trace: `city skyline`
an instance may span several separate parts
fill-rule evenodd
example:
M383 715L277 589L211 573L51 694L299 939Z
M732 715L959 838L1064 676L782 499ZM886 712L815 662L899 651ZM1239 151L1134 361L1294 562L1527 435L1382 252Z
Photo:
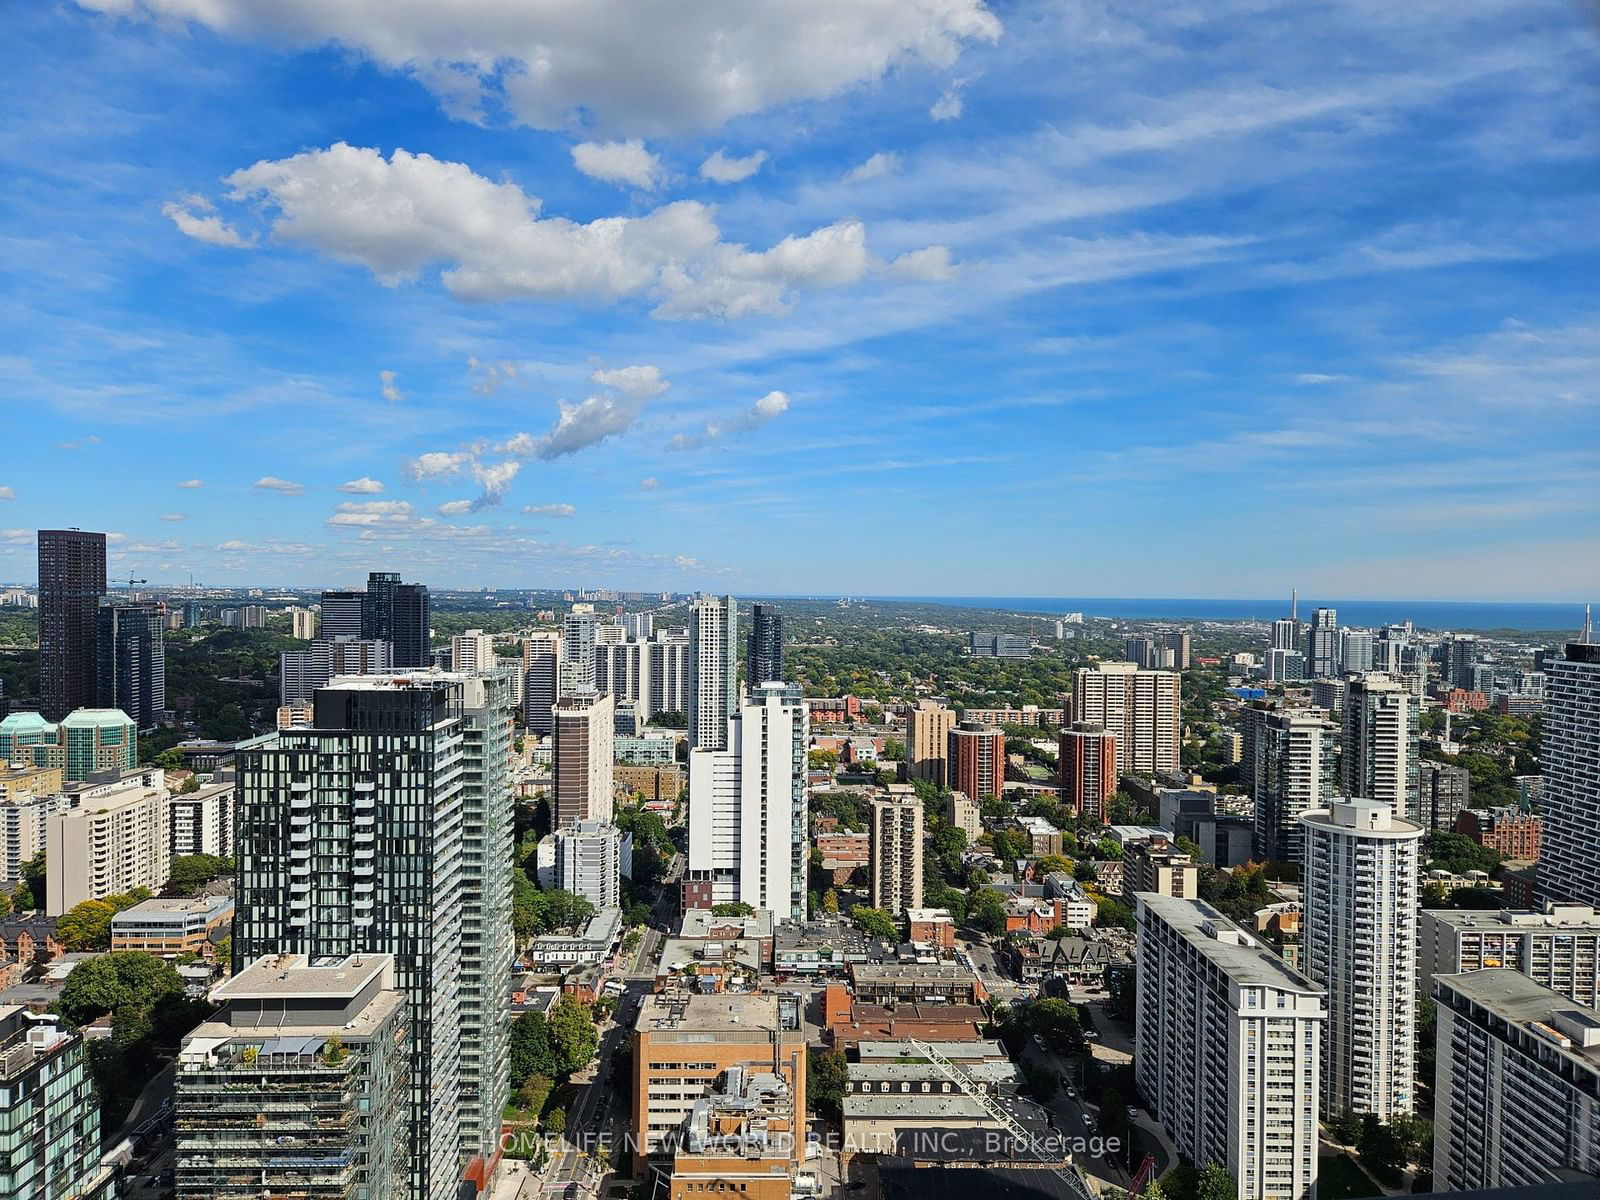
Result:
M233 583L346 580L371 561L394 561L438 587L614 584L745 593L1171 594L1163 544L1253 546L1257 553L1191 565L1184 590L1210 596L1275 594L1290 577L1308 594L1545 600L1591 595L1600 580L1592 381L1600 338L1583 286L1594 270L1592 139L1584 130L1595 34L1578 5L1495 3L1434 12L1360 4L1314 17L1280 3L1240 20L970 1L884 6L841 57L778 4L749 5L728 41L745 87L711 70L698 23L576 22L548 42L486 0L446 24L407 10L373 18L333 2L291 16L242 0L196 8L173 0L65 0L11 15L18 67L0 89L12 119L4 153L21 184L0 202L14 348L0 360L0 386L29 415L38 450L0 468L0 575L23 578L37 527L107 529L111 574ZM952 537L987 538L999 511L1115 513L1116 521L1059 521L999 579L939 552ZM788 549L826 534L838 505L879 509L892 502L924 515L866 562L805 561ZM535 80L520 70L543 46L553 67ZM597 50L631 71L585 70Z

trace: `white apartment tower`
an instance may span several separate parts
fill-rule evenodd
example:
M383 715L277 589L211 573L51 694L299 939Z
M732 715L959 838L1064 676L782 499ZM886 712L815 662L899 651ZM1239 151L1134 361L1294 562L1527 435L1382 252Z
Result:
M1544 777L1544 821L1537 887L1543 899L1600 906L1600 644L1584 641L1567 644L1563 657L1546 661L1546 702L1543 716L1541 757Z
M1441 977L1436 981L1437 1043L1433 1172L1435 1191L1455 1191L1587 1181L1575 1194L1593 1194L1600 1164L1600 1012L1583 1007L1511 970L1485 970Z
M596 619L592 604L575 604L563 620L563 652L559 669L559 692L561 696L588 694L597 690L596 671Z
M76 808L53 812L46 819L46 915L58 917L83 901L126 893L140 886L158 892L167 880L170 866L168 792L155 769L83 793Z
M621 907L621 834L615 825L599 821L580 821L569 828L558 830L555 835L555 871L557 887L589 900L597 910Z
M1129 772L1155 773L1178 769L1181 725L1181 677L1177 672L1140 670L1134 663L1106 662L1094 668L1081 668L1075 674L1073 720L1103 727L1116 736L1117 774Z
M806 753L809 735L809 712L797 685L766 684L742 702L737 715L726 722L723 750L700 746L689 752L689 845L687 879L709 884L713 903L740 901L771 911L780 919L806 919L807 833Z
M923 908L923 833L924 815L921 801L914 797L873 800L871 806L870 855L871 905L897 917L909 909Z
M1239 1200L1312 1200L1318 1173L1320 1043L1325 1015L1322 989L1205 902L1139 892L1136 898L1138 925L1135 1071L1140 1090L1183 1154L1197 1164L1218 1163L1234 1181Z
M1383 801L1337 799L1330 807L1302 814L1305 860L1302 875L1302 968L1327 991L1328 1028L1322 1047L1322 1104L1329 1117L1349 1111L1374 1114L1384 1121L1414 1110L1420 847L1424 829L1399 817Z
M1301 813L1326 806L1334 798L1337 755L1337 726L1320 710L1253 707L1244 710L1242 725L1244 745L1241 760L1241 781L1250 791L1254 805L1254 852L1260 860L1299 863L1302 857Z
M1350 797L1376 800L1388 804L1397 816L1410 812L1418 775L1419 713L1416 698L1399 681L1379 672L1348 678L1343 685L1340 792Z
M690 702L688 733L690 747L720 750L728 748L729 720L738 710L737 664L738 652L736 604L733 597L702 596L692 606L690 616Z
M493 635L478 629L452 636L451 669L457 672L493 671L497 664Z

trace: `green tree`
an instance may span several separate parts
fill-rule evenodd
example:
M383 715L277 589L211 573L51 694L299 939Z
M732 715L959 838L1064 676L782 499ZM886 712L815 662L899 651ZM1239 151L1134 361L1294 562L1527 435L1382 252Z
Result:
M1005 927L1005 899L999 892L989 888L982 888L973 893L969 901L967 913L967 921L972 927L993 935L1003 934Z
M204 886L232 870L231 860L206 854L174 857L169 868L169 877L163 889L164 894L170 896L196 896Z
M848 1084L848 1070L844 1054L834 1050L812 1048L807 1051L806 1092L812 1107L816 1110L831 1116L839 1115Z
M1096 901L1097 908L1094 922L1097 927L1108 927L1132 930L1136 927L1135 917L1132 909L1120 900L1107 896Z
M1361 1115L1347 1109L1329 1121L1329 1131L1338 1142L1347 1146L1355 1146L1359 1140L1362 1132Z
M550 1076L556 1074L556 1062L550 1032L543 1014L530 1011L519 1014L511 1024L509 1040L509 1080L513 1090L519 1089L530 1079L537 1076Z
M557 1107L544 1116L544 1127L549 1134L559 1135L564 1133L567 1125L567 1116L565 1108Z
M723 917L743 917L753 915L756 910L753 905L742 901L732 901L714 905L711 910L713 915Z
M840 910L838 895L835 889L829 888L823 894L821 898L821 910L827 915L837 915Z
M561 999L552 1010L548 1021L550 1042L556 1074L562 1076L569 1076L587 1066L595 1057L599 1040L598 1031L589 1011L575 999L569 996Z
M1196 1190L1196 1200L1237 1200L1237 1189L1233 1178L1222 1165L1215 1162L1208 1162L1200 1172Z
M1102 860L1121 860L1124 852L1122 844L1110 837L1100 838L1095 847L1096 856Z
M78 904L57 919L56 934L68 951L82 951L108 948L110 941L110 926L115 910L103 900L88 900Z
M850 916L856 927L870 936L891 940L898 937L898 925L894 918L883 909L858 905L851 910Z
M81 1025L106 1014L129 1010L148 1011L171 997L183 995L183 985L174 967L155 956L141 952L115 952L83 961L67 977L56 1006L67 1023Z
M21 883L13 894L13 902L17 911L35 911L43 908L46 895L46 854L42 850L21 866Z
M1076 1052L1084 1049L1085 1041L1080 1013L1076 1007L1064 1000L1056 998L1045 998L1034 1001L1026 1006L1023 1016L1023 1022L1028 1031L1041 1037L1051 1049Z

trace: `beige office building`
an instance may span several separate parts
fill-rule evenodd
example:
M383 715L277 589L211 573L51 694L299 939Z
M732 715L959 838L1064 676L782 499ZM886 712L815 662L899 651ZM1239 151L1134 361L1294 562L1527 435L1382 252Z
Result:
M908 776L909 780L925 780L945 787L948 783L948 744L950 735L956 724L956 715L954 711L929 701L922 701L908 713L906 753Z
M46 914L60 916L83 901L124 893L141 886L157 892L166 882L170 865L168 791L159 781L159 773L150 770L118 783L82 792L78 808L52 814L47 819L46 848Z

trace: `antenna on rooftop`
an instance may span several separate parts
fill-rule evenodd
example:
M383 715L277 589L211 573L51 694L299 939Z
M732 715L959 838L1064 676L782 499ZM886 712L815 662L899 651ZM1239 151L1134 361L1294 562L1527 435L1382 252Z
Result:
M1297 588L1292 588L1291 593L1291 620L1297 620Z
M1593 628L1591 616L1591 604L1585 603L1584 620L1582 634L1580 640L1583 644L1589 644L1593 642Z

